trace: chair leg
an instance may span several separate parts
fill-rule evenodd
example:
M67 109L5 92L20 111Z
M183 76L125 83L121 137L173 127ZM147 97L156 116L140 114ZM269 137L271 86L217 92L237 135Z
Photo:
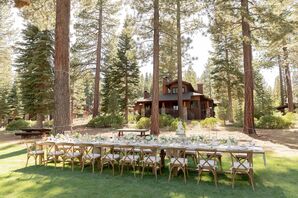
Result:
M95 167L95 159L93 159L92 162L92 172L93 174L95 170L94 165ZM83 162L84 164L84 161Z
M251 170L250 169L248 174L250 181L253 191L255 191L254 184L253 175L253 171Z
M216 188L218 187L217 184L217 175L216 170L214 170L212 171L214 176L214 180Z
M170 181L172 174L172 170L173 166L172 168L170 164L169 169L169 176L168 181Z
M81 172L83 172L84 168L84 164L85 164L83 159L82 164Z
M27 156L26 164L26 168L27 167L30 156Z
M144 172L145 168L145 164L144 163L142 167L142 171L141 178L143 179Z
M74 169L74 159L71 159L72 167L72 172Z
M57 160L57 157L55 155L54 158L54 163L56 169Z
M121 164L121 172L120 174L122 177L123 173L123 168L124 164L122 162Z
M114 176L114 162L111 163L113 176Z
M103 169L103 165L104 165L103 161L101 161L100 164L101 165L100 174L102 174Z
M199 169L198 176L199 177L197 183L199 184L201 180L202 169Z
M233 172L232 173L232 188L234 189L235 178L235 174L237 173Z
M135 165L133 163L132 167L133 166L134 178L136 176L135 173Z
M184 176L184 182L186 185L186 167L183 167L182 169Z

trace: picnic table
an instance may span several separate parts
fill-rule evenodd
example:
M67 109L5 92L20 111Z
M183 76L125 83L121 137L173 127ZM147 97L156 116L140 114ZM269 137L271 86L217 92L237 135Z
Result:
M50 128L24 128L20 130L23 132L18 132L14 134L17 136L21 136L21 138L39 137L49 134L51 130Z
M133 129L123 128L121 129L117 129L119 138L121 136L123 136L124 132L129 132L140 133L141 138L142 137L147 135L149 135L145 133L149 131L149 129Z

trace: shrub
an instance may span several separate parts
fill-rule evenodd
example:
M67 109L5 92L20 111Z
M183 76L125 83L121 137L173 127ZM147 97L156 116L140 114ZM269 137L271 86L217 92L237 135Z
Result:
M98 116L89 121L90 122L86 125L89 127L98 128L106 128L110 127L117 128L124 124L124 118L122 116L118 115L104 115L102 116Z
M17 119L19 120L14 120L9 123L6 127L6 130L10 131L19 130L23 128L25 128L30 127L30 123L27 121L23 119Z
M137 115L131 113L129 114L128 115L128 122L133 122L137 121Z
M48 121L44 121L43 126L46 127L52 127L53 125L53 120L46 120Z
M285 116L268 115L267 115L260 117L260 118L256 123L256 128L274 129L279 129L288 128L294 123L285 118L283 117Z
M292 112L288 112L287 114L282 117L287 121L292 123L293 125L298 117L296 116L298 115Z
M213 117L208 117L210 118L205 118L204 120L200 121L200 124L202 128L209 128L211 129L215 127L218 122L218 119Z
M178 126L178 124L180 120L178 118L174 119L171 123L170 128L171 131L176 131ZM186 124L183 120L182 122L183 128L186 129Z
M141 117L137 123L136 127L139 129L145 129L150 128L151 122L150 118L145 117Z
M171 124L175 119L171 116L166 114L162 114L161 116L160 114L159 121L159 127L162 128L166 127L171 125Z
M192 127L196 127L195 126L199 125L199 121L197 120L192 120L191 123L190 123Z

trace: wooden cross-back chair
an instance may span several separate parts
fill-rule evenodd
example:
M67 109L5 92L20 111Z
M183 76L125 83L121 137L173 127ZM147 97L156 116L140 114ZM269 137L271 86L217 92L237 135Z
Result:
M198 149L197 151L198 159L198 164L197 166L199 180L198 178L198 184L201 180L201 177L203 172L210 172L213 174L214 178L214 182L216 187L217 187L217 152L214 150L202 150Z
M82 164L82 154L81 152L76 150L75 147L76 145L73 143L57 143L57 145L64 153L62 157L63 161L63 168L62 168L63 170L65 166L65 162L68 160L70 160L72 169L73 172L74 168L74 163L76 159Z
M94 169L95 163L101 156L100 154L95 152L95 145L93 144L80 144L81 151L82 155L82 167L81 171L82 173L84 169L85 163L90 162L92 166L92 171L94 174Z
M232 188L234 188L236 174L247 174L249 178L249 181L252 187L253 191L255 190L254 185L254 180L253 161L253 152L251 151L247 152L247 151L244 152L240 151L236 153L230 153L231 157L231 162L232 162L231 166L232 182ZM239 157L240 156L242 157Z
M112 166L112 173L114 177L114 167L117 162L118 164L119 158L120 160L120 155L115 153L114 150L114 145L102 144L100 146L100 155L101 153L100 162L101 169L100 173L102 174L103 168L103 166L107 164Z
M124 165L131 166L132 166L134 174L135 177L135 169L138 163L139 159L139 155L134 151L135 147L130 145L124 145L120 147L122 156L119 162L119 163L121 167L121 171L120 175L122 176L123 175L123 171Z
M141 177L143 178L145 167L151 167L153 172L154 172L156 180L157 180L157 171L159 170L161 175L161 159L159 155L158 157L159 149L158 147L150 146L142 146L140 149L141 153L141 157L140 164L142 167L142 173ZM148 152L149 151L151 152Z
M27 141L23 143L26 145L27 151L27 155L26 166L27 168L28 162L30 157L33 157L35 161L35 165L37 165L37 158L40 157L41 163L44 159L44 151L42 149L38 148L38 147L35 141Z
M57 161L60 156L63 159L62 155L63 157L64 152L61 148L60 150L57 145L53 142L48 142L44 143L44 144L46 148L46 155L45 166L47 166L48 162L52 160L54 161L55 167L56 168Z
M166 149L166 154L170 160L169 167L169 176L168 181L170 181L171 177L175 174L171 173L174 171L172 170L177 170L177 174L179 170L182 170L184 177L184 181L186 184L186 176L188 173L187 167L188 163L188 161L186 157L186 150L185 148L181 148L171 147Z

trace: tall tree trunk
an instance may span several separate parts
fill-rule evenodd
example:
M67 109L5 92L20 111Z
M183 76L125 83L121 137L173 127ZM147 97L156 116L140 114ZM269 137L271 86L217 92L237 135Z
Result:
M284 85L283 83L284 81L282 68L282 64L281 59L279 54L278 56L278 63L279 69L280 85L280 99L281 99L280 101L280 105L284 105Z
M288 59L288 51L286 45L284 48L283 46L284 58L284 62L285 74L287 90L288 106L288 111L290 112L294 112L293 94L292 89L291 78L289 66Z
M250 26L248 16L249 18L249 15L248 0L241 0L241 10L242 24L243 46L243 51L244 73L244 77L245 99L244 120L243 132L246 133L251 134L255 134L254 119L254 111L253 90L253 78L252 57L251 36Z
M99 10L98 27L97 46L96 53L97 51L96 63L95 82L94 89L94 93L93 118L99 115L99 103L100 93L99 89L100 83L100 76L101 62L101 58L102 40L102 19L103 15L102 0L99 0L100 7Z
M54 114L54 133L62 133L67 130L71 130L71 123L70 96L70 92L69 57L69 36L70 14L70 0L56 0L56 17L55 40L55 70L54 93L54 101L55 105Z
M176 26L177 32L177 64L178 82L178 105L179 117L180 119L184 119L183 114L183 108L182 89L182 64L181 45L181 32L180 13L180 0L176 0L176 6L177 4L176 12L177 22Z
M37 124L36 122L36 127L39 128L43 128L44 115L39 113L36 115Z
M159 135L159 0L154 0L154 30L153 51L153 79L152 98L151 117L151 134L158 135Z
M233 123L234 122L233 117L233 109L232 92L230 80L230 75L231 74L227 73L227 85L228 101L228 118L229 122ZM227 49L225 49L225 55L227 67L229 67L229 54Z
M125 65L125 119L127 123L128 121L128 76L127 65Z

